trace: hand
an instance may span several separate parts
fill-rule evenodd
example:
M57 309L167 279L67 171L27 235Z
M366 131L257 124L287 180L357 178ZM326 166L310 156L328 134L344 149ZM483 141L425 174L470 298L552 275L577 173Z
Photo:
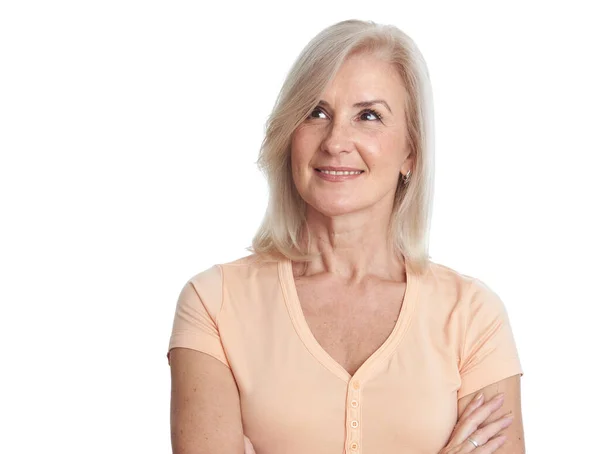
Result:
M256 454L255 450L254 450L253 446L248 437L244 436L244 454Z
M502 430L509 426L512 422L512 417L508 414L481 427L479 426L495 411L501 407L504 395L501 392L492 399L484 404L484 398L482 394L472 400L465 409L455 427L447 445L439 454L487 454L494 453L506 440L506 435L495 436ZM480 446L476 447L471 442L467 440L468 436Z

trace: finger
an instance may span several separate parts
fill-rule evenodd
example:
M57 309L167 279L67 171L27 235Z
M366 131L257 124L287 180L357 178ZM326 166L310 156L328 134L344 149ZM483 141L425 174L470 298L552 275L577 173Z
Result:
M255 450L254 450L253 446L248 437L244 436L244 454L256 454Z
M468 405L465 409L459 420L460 421L468 417L479 408L487 406L487 407L495 405L496 401L494 399L501 397L503 397L503 393L496 394L493 398L486 402L483 393L479 393ZM482 396L478 402L477 399L480 395Z
M476 397L472 399L463 412L461 416L461 419L468 417L471 413L481 406L484 401L484 395L481 391Z
M501 435L488 440L484 445L480 446L469 454L491 454L497 451L506 441L507 437L505 435Z
M455 432L452 436L451 442L448 444L451 446L457 446L463 443L470 435L474 433L483 422L496 410L501 407L504 398L503 393L500 393L491 400L473 411L467 418L461 418L457 424Z
M499 434L500 431L509 426L512 422L512 415L508 414L497 420L487 424L483 427L478 429L472 434L468 438L464 443L465 447L468 448L467 452L471 452L473 444L469 439L474 440L480 447L487 446L492 437L499 436L504 436ZM478 447L474 452L477 452Z
M483 392L480 392L472 399L464 410L459 419L453 430L451 437L453 436L458 429L460 421L463 421L470 415L478 408L482 405L485 400Z
M497 435L504 429L508 427L512 423L513 419L513 415L509 413L498 419L494 421L489 423L475 431L470 437L475 440L481 444L485 443L493 437Z
M512 424L513 419L511 414L507 414L500 418L495 421L489 423L473 432L468 438L475 441L478 445L486 445L492 438L498 436L502 437L504 435L499 435L501 430L505 429ZM468 439L463 443L472 443Z

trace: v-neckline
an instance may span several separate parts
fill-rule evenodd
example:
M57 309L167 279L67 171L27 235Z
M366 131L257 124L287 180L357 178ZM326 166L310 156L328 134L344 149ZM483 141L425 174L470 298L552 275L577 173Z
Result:
M294 326L298 335L312 355L323 365L342 380L348 383L353 379L357 379L364 376L373 365L385 360L398 346L409 326L416 302L419 278L413 271L408 263L405 264L406 278L406 285L402 304L398 318L391 333L380 347L372 354L364 362L352 375L327 352L316 339L309 326L301 306L293 274L292 260L285 258L278 262L278 272L285 302Z

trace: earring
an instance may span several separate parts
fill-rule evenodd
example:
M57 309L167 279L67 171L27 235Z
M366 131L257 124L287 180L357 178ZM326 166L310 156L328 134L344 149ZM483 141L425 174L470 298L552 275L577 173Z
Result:
M411 172L411 170L409 170L406 175L402 176L402 180L404 184L407 184L410 178Z

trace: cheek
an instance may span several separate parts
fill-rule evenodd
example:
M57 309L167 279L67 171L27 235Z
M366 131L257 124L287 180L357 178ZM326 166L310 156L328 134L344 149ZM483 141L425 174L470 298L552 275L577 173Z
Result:
M387 140L377 139L371 139L367 141L363 141L359 150L362 159L371 171L386 172L390 170L390 166L393 166L395 161L394 152L395 151L391 143L390 144Z
M292 166L295 168L305 166L314 154L315 144L314 136L305 130L298 130L292 135L291 146L291 154Z
M399 137L382 137L377 137L376 145L372 147L366 158L372 161L374 166L381 168L392 173L399 170L405 155L404 147Z
M290 157L291 163L291 170L292 176L294 183L298 184L301 180L302 170L306 167L308 158L303 145L299 137L293 137L291 143Z

